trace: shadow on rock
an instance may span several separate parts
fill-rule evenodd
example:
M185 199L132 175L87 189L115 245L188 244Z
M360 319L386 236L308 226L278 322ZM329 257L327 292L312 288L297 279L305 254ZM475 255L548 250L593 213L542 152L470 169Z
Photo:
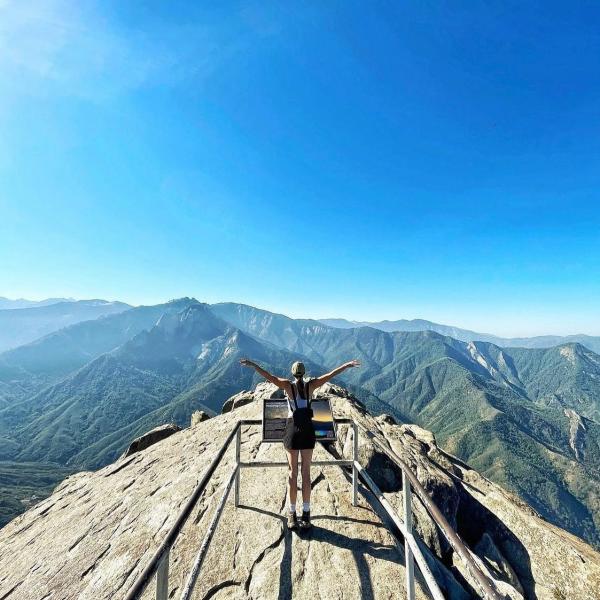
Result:
M457 515L457 526L458 532L462 539L474 550L479 544L481 548L484 537L491 539L501 553L502 557L516 575L519 581L511 581L507 574L497 570L498 565L489 563L486 556L481 557L498 578L506 581L518 589L520 583L526 600L536 600L535 581L531 568L531 561L527 549L514 533L492 512L459 486L460 500Z
M367 556L403 565L403 561L395 545L386 545L359 538L353 538L316 524L315 521L331 520L336 521L345 521L386 528L380 523L369 520L363 520L339 516L315 515L312 520L314 525L308 532L298 532L299 538L307 542L316 541L322 542L351 552L355 562L360 583L361 598L371 600L375 598L373 583L371 579L369 565L366 559ZM240 504L240 509L251 510L271 517L280 521L284 532L283 540L284 550L281 562L278 600L289 599L292 588L292 532L286 530L285 519L282 515L260 508Z
M278 600L287 600L291 597L292 583L291 569L292 561L292 545L291 532L287 531L286 520L282 515L263 509L256 507L240 504L239 509L250 510L273 518L280 521L283 532L283 539L284 549L280 568Z

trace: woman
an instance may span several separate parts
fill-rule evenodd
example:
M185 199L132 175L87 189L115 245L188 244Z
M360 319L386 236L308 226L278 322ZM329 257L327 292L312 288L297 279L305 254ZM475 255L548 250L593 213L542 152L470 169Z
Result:
M302 362L294 362L291 369L294 380L276 377L249 359L243 359L239 362L244 366L254 368L260 375L284 391L288 402L288 413L284 438L284 447L286 451L289 466L287 491L289 499L288 528L295 529L299 527L304 530L310 528L310 498L311 490L310 469L315 441L315 434L311 419L312 413L310 406L310 400L315 389L321 386L348 368L361 366L358 360L350 361L319 377L306 381L304 380L305 368ZM303 510L299 525L296 512L298 465L299 453L301 457Z

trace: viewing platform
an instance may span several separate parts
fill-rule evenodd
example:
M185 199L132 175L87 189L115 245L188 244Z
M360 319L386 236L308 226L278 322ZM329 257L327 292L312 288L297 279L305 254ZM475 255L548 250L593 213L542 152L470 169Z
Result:
M529 507L438 448L432 434L412 425L399 425L386 415L374 417L343 390L332 385L328 390L337 424L337 441L326 445L317 444L313 455L311 508L313 527L307 532L290 532L286 526L286 459L282 444L261 442L261 400L273 392L262 386L228 412L193 425L100 470L72 475L50 496L0 530L0 597L4 600L93 600L248 598L258 599L317 598L351 599L498 598L554 600L557 586L573 591L568 600L589 600L600 579L600 560L588 545L537 517Z

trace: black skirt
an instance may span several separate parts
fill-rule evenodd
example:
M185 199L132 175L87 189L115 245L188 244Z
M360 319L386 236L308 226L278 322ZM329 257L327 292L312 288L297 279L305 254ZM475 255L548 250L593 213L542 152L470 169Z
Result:
M295 409L293 416L287 418L283 440L284 448L288 450L295 449L314 449L316 440L314 428L312 421L312 409L308 408Z

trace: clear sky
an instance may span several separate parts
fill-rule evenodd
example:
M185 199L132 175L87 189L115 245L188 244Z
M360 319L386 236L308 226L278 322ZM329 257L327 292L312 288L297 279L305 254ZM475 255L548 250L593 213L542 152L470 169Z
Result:
M147 304L187 295L206 301L241 301L294 316L333 317L370 320L418 317L499 334L600 333L600 11L598 2L445 2L441 1L387 2L242 2L0 0L0 296L39 298L50 296L99 297Z

